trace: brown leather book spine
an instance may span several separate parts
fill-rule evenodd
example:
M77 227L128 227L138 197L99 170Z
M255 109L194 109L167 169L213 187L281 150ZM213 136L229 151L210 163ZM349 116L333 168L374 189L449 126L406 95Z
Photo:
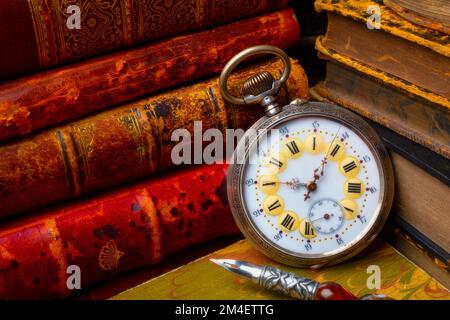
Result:
M81 117L93 112L163 89L218 72L233 55L250 46L264 44L269 44L284 48L294 45L299 40L299 26L292 9L285 10L219 27L215 29L182 36L117 53L4 83L0 85L0 141Z
M368 21L374 22L371 18L377 18L371 15L376 13L371 6L377 6L381 11L379 29L373 29L374 32L383 31L412 42L419 44L445 56L450 57L450 48L448 45L449 39L448 35L416 24L409 21L400 16L384 4L383 1L373 0L315 0L314 4L316 11L321 11L332 12L352 19L366 25ZM419 6L421 1L416 1ZM370 15L368 12L370 8Z
M327 76L324 82L318 84L315 89L320 95L360 114L440 154L446 158L450 158L450 129L448 125L450 121L450 113L448 108L433 103L429 101L406 93L388 84L381 83L366 74L332 61L327 61Z
M327 33L322 43L325 47L377 69L381 70L434 93L450 100L450 59L426 47L379 30L370 30L364 23L333 13L328 13L328 24Z
M228 206L226 194L226 165L211 165L196 167L164 177L158 178L102 195L96 198L64 206L23 221L15 221L13 225L0 227L0 299L47 299L67 296L73 291L68 288L67 283L74 283L69 277L74 273L67 267L78 266L81 278L79 283L82 290L95 283L114 277L126 271L143 266L154 265L162 259L183 249L222 236L238 233Z
M384 0L384 4L391 9L404 18L416 24L442 32L450 36L450 3L446 0L423 0L419 1L411 0Z
M224 132L228 128L248 128L261 114L261 108L249 106L231 106L226 104L219 91L218 77L148 98L65 125L0 147L0 217L38 208L53 203L137 179L172 167L171 150L178 142L171 141L172 132L178 128L186 128L193 137L194 121L202 121L202 131L212 128L217 128ZM307 78L298 62L293 61L291 74L286 87L282 92L287 99L306 98L308 94ZM266 70L279 77L283 69L281 61L275 62L264 62L250 68L236 72L230 80L230 88L236 90L241 87L242 82L256 72Z
M217 0L198 0L156 1L150 0L116 1L87 0L81 1L53 0L39 0L17 1L1 0L0 5L0 74L1 79L44 68L83 59L98 54L120 49L147 42L197 30L262 14L285 7L288 0L235 0L231 1ZM77 11L69 7L76 4L79 9L79 29L72 18L77 18Z

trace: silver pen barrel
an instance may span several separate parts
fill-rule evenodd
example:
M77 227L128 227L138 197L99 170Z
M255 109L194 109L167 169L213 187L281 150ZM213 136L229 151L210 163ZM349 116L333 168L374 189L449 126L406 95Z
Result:
M290 272L286 272L276 268L268 266L260 266L247 262L230 259L209 259L213 262L229 271L252 280L253 281L266 289L271 290L285 294L297 299L306 300L311 300L313 299L319 283L313 280L302 277Z
M276 291L300 300L313 300L319 283L313 280L299 276L293 273L283 271L273 267L265 266L258 283L263 287L270 290Z

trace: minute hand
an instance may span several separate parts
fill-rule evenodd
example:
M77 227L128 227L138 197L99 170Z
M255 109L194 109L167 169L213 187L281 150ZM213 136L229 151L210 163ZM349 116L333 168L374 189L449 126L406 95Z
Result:
M310 198L310 195L312 191L316 190L317 186L317 182L324 174L324 170L325 166L327 163L328 157L330 153L331 147L338 136L340 131L342 127L340 126L337 131L333 139L329 145L328 149L325 156L322 160L320 165L315 169L314 168L313 179L309 184L307 185L312 187L307 187L307 191L304 195L304 201L305 201Z

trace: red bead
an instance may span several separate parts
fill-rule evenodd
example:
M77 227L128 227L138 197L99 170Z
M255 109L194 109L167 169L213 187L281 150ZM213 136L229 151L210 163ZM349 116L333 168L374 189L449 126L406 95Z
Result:
M338 284L333 282L325 282L320 284L319 284L314 297L315 300L355 300L358 298Z

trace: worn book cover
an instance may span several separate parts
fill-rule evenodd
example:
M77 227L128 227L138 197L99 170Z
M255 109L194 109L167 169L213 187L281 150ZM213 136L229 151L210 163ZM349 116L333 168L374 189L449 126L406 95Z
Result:
M179 142L172 140L172 132L178 128L185 128L193 137L195 121L202 121L201 133L212 127L218 129L224 134L227 128L246 129L261 116L262 109L254 106L235 106L226 103L219 91L218 77L146 98L55 128L50 129L40 134L0 146L0 218L45 206L60 201L92 193L96 191L148 176L174 167L171 157L172 148ZM292 61L292 72L282 92L285 103L296 98L306 98L308 94L307 79L302 68L298 62ZM278 77L282 71L282 61L264 61L235 73L229 82L229 87L239 91L243 81L256 72L267 71Z
M5 0L0 2L0 75L1 79L65 63L159 39L253 16L284 7L288 1L258 0L236 0L232 1L220 0L193 0L161 1L145 0L123 1L87 0L82 1L64 0L45 0L13 1Z
M64 297L79 290L72 291L67 284L69 275L66 271L69 265L77 265L81 271L80 288L85 289L93 284L109 279L127 271L143 266L156 264L166 257L196 244L203 243L224 235L235 234L239 231L233 221L226 196L226 165L211 165L191 168L91 198L46 211L32 217L0 225L0 299L47 299Z
M124 51L70 65L0 84L0 140L31 133L37 130L85 116L96 111L100 111L155 92L198 79L218 72L233 55L250 46L264 44L271 44L285 49L299 40L299 25L291 8L277 12L218 27L210 30L188 34Z
M398 78L335 52L326 48L318 41L316 45L320 52L322 57L328 61L326 79L317 85L316 89L319 94L376 122L440 154L446 158L450 158L450 128L448 124L450 120L450 106L435 103L426 98L430 93ZM417 93L424 94L423 98Z
M437 52L426 46L405 39L383 30L369 29L365 23L334 12L328 12L328 26L326 34L320 41L323 46L367 65L373 68L378 69L404 80L425 90L440 98L450 99L450 57ZM383 13L388 9L383 8ZM450 39L447 44L450 45Z
M378 7L380 10L380 30L401 38L418 44L424 46L445 56L450 56L449 37L447 34L415 24L403 18L384 5L382 1L366 0L315 0L315 8L319 11L332 12L365 24L367 23L370 16L374 14L374 10L368 10L369 7Z
M406 19L416 24L440 31L450 35L450 3L446 0L423 0L419 1L411 0L384 0L385 5L387 6Z

